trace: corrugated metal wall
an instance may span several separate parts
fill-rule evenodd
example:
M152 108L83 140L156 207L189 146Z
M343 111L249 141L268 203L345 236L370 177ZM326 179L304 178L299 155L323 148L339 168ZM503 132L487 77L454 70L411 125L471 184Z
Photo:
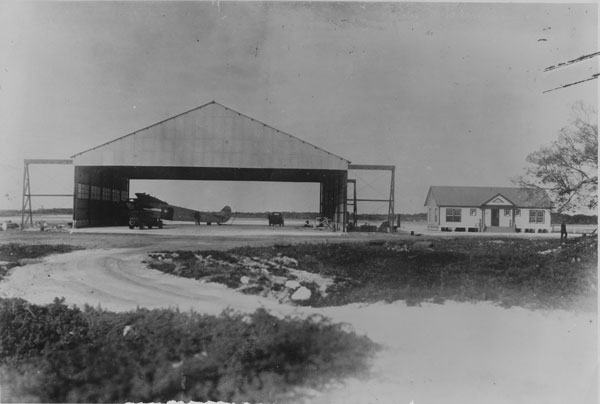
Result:
M76 227L122 225L127 223L127 217L124 203L128 200L129 186L129 178L120 175L118 171L94 167L75 167L74 205L73 219Z
M347 223L347 172L340 172L333 175L329 176L321 182L320 209L320 213L336 224L336 228L345 232L345 226Z
M216 103L211 103L98 147L74 156L74 165L105 166L116 165L202 167L268 168L297 169L295 168L346 170L348 166L348 161L294 137Z

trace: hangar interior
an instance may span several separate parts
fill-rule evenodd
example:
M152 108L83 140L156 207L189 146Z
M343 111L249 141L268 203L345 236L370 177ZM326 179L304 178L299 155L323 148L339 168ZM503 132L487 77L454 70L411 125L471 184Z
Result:
M332 220L338 229L345 230L346 226L348 169L351 162L213 101L204 105L122 137L72 156L75 172L74 207L74 227L122 225L127 224L127 213L125 203L129 197L129 180L164 180L313 182L320 184L320 214Z

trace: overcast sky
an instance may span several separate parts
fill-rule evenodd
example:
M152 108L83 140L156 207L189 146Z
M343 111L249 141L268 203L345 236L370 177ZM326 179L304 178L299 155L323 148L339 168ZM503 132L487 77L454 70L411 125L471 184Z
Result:
M510 179L522 172L527 154L552 141L572 117L571 107L578 99L597 108L598 84L595 80L544 94L545 90L587 78L598 72L598 58L545 73L544 68L598 51L598 10L596 5L551 4L255 2L218 2L0 2L0 178L1 190L0 209L21 207L23 158L64 158L213 100L359 164L396 165L396 212L424 212L423 205L429 185L512 186ZM217 209L228 203L236 211L293 210L318 210L318 185L156 182L132 182L132 191L146 191L170 202L198 209ZM32 171L32 192L72 193L73 168L37 167ZM387 197L388 177L383 173L359 174L359 197ZM72 206L72 200L34 199L34 207ZM377 205L363 209L383 213L388 209Z

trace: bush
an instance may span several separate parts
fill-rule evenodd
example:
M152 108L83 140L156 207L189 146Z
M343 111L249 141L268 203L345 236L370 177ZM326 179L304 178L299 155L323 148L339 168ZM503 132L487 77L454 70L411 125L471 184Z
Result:
M87 307L83 310L66 306L61 299L48 306L32 305L21 299L0 299L0 366L3 385L18 386L17 397L35 397L44 402L101 402L191 400L258 401L273 402L296 386L305 385L316 386L333 378L365 371L367 360L377 347L370 340L345 331L341 325L333 324L321 316L312 316L306 319L276 318L261 308L250 315L227 311L218 316L211 316L167 310L138 310L126 313L115 313Z
M47 245L43 244L25 245L14 243L9 243L7 244L0 245L0 261L16 261L22 258L39 258L50 254L59 253L67 253L76 250L82 249L81 247L66 245Z

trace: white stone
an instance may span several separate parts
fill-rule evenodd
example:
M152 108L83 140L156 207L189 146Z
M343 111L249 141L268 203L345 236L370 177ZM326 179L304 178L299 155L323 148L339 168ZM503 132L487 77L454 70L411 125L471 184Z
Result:
M250 278L247 276L243 276L240 278L240 282L243 284L248 284L250 282Z
M297 289L291 297L292 300L308 300L311 296L311 292L308 288L304 287L299 287L301 288Z
M293 280L289 280L285 282L285 287L291 289L297 289L302 285L297 281Z

